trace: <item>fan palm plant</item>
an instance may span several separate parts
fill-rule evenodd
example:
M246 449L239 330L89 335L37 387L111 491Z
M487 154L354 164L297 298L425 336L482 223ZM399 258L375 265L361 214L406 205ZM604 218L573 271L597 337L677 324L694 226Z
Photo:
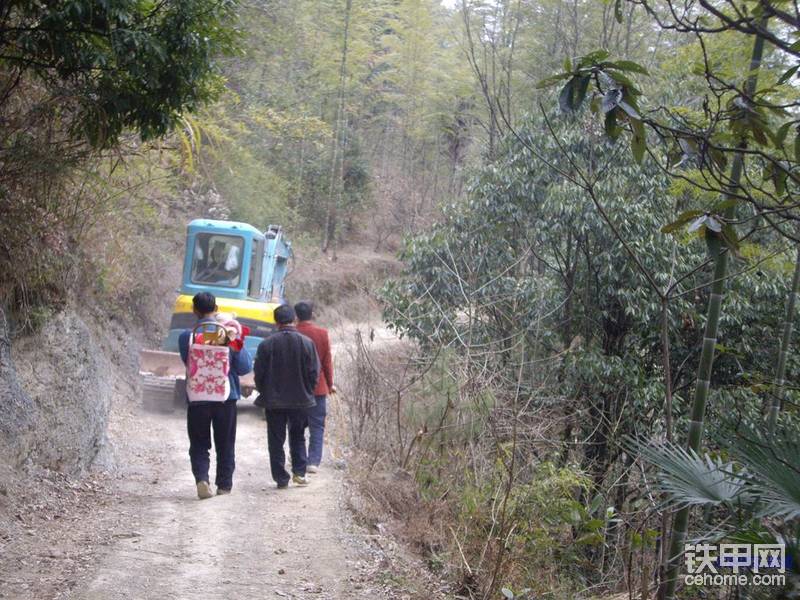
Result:
M646 445L636 444L637 452L657 469L656 483L668 507L676 509L704 507L707 526L698 530L696 538L709 541L727 541L743 543L784 543L794 573L800 574L798 562L798 541L800 537L800 432L791 428L783 428L771 435L760 430L746 429L728 441L716 456L685 449L669 442ZM711 522L712 511L716 518Z

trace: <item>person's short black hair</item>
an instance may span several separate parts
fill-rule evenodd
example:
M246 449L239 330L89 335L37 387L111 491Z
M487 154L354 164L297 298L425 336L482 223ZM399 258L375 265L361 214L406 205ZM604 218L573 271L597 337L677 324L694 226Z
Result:
M287 304L283 304L274 309L274 319L276 323L280 325L284 325L292 323L295 319L296 315L294 310L291 306Z
M311 320L314 306L312 302L308 300L304 300L299 302L294 305L294 310L296 314L299 321L304 321Z
M209 314L215 312L217 309L215 296L208 292L200 292L193 297L193 307L196 312L203 315Z

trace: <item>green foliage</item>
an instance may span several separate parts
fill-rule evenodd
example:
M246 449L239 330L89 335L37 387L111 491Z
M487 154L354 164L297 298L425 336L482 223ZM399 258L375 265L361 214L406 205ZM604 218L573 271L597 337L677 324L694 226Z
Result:
M686 431L689 423L687 390L695 381L690 365L701 343L708 272L706 246L696 235L681 232L686 223L722 230L702 209L705 199L677 188L651 164L639 165L589 123L591 116L584 112L578 125L550 118L556 136L550 135L542 121L532 120L504 141L494 161L476 174L467 200L446 206L443 220L424 235L410 237L401 256L407 265L404 277L387 284L382 293L385 318L399 333L415 338L424 350L456 349L465 359L480 351L485 384L493 388L495 411L510 407L514 397L526 407L525 417L551 411L564 421L563 439L583 440L576 446L566 443L560 450L561 460L574 460L588 479L592 495L614 497L624 466L626 436L663 437L664 380L660 322L662 306L642 268L662 290L671 289L668 316L676 436ZM714 379L726 388L720 409L752 403L754 381L769 381L774 357L765 350L773 341L792 266L772 231L752 232L735 267L742 272L729 282L728 308L721 318L720 354ZM588 510L577 519L569 551L589 581L601 569L608 536L628 535L636 552L653 552L642 532L655 529L654 524L606 521L597 510ZM568 174L580 169L592 179L595 199L624 243L619 241L586 192L571 184L550 167L569 154ZM692 483L708 485L707 475L717 467L703 462ZM681 207L681 226L669 225L675 205ZM465 506L479 511L480 500L464 498ZM676 489L691 482L674 479ZM585 503L573 495L576 510Z
M506 508L508 517L514 525L512 532L502 542L511 556L509 562L512 566L503 579L518 590L524 586L535 594L574 591L577 586L575 569L555 583L559 576L545 578L541 574L552 572L555 565L564 564L578 565L582 564L581 547L603 543L604 519L595 519L590 513L590 508L575 500L576 494L589 488L590 479L576 467L561 467L545 462L516 482ZM454 530L466 530L469 536L462 544L470 554L469 559L477 562L483 540L492 533L497 521L491 509L498 503L497 491L503 480L504 470L499 461L492 473L481 473L477 484L469 475L461 482L440 482L449 486L458 485L459 496L452 505L457 512L453 517Z
M66 99L76 113L71 124L73 134L83 137L94 146L112 146L125 129L137 130L145 140L162 136L172 127L182 112L195 109L214 95L221 84L213 61L222 53L233 51L234 41L231 25L236 4L230 0L221 1L199 0L176 2L121 0L105 2L78 0L54 4L45 4L25 0L14 2L4 11L0 27L2 34L2 69L17 75L28 73L40 80L59 97Z
M539 156L556 163L561 147L534 125L511 139L503 154L474 181L470 200L446 208L446 219L427 234L410 239L402 256L407 263L408 276L385 287L386 317L398 330L427 344L451 344L467 335L486 343L506 337L519 324L536 325L546 349L565 348L579 335L583 342L567 362L574 370L575 389L607 380L610 390L622 379L634 389L650 389L648 383L660 367L659 317L661 308L646 279L583 194L548 169ZM664 287L705 260L705 249L691 238L673 238L658 231L670 218L669 184L653 169L642 172L600 137L586 138L583 131L559 125L560 143L596 170L598 196L608 215L654 280ZM765 260L774 250L774 240L768 234L752 236L742 259L762 266L745 270L729 294L730 310L723 318L723 343L740 354L723 357L720 366L725 381L737 381L737 372L769 374L772 359L758 350L772 337L791 264ZM699 338L705 292L687 293L706 276L702 269L679 285L680 295L671 302L670 326L677 338L673 351L675 364L682 364ZM705 214L688 202L683 217L687 222ZM660 390L654 387L648 395L653 403L659 403ZM757 307L778 305L765 316ZM460 318L464 311L474 311L473 321ZM691 378L689 371L680 371L679 377Z
M582 57L577 62L574 69L541 81L538 87L547 87L566 79L567 83L563 87L559 97L559 104L563 112L567 113L579 110L583 104L591 83L596 81L598 93L593 97L591 104L592 113L604 115L605 132L612 139L616 139L622 131L620 123L626 123L631 133L631 146L632 154L637 163L642 163L647 143L644 127L638 102L641 92L626 73L649 75L647 69L632 60L606 61L609 55L608 51L600 50Z
M319 237L333 211L336 234L344 240L362 236L364 228L381 228L377 235L397 237L396 230L418 215L420 208L415 196L431 197L428 187L447 175L446 164L439 164L439 149L452 134L453 89L468 87L452 75L458 72L458 50L444 45L446 13L434 0L399 2L370 2L353 0L345 29L345 5L338 2L301 0L289 2L258 3L242 7L243 55L224 62L229 91L219 103L199 117L205 140L199 173L204 185L215 188L232 207L232 216L262 222L274 219Z
M36 315L63 304L81 285L114 296L118 274L111 266L94 263L104 243L94 244L101 222L111 228L117 221L108 214L138 202L135 191L149 176L149 172L126 180L124 158L128 152L150 158L151 146L130 140L132 132L138 140L159 139L178 123L190 123L183 115L214 97L222 86L216 61L222 53L233 51L235 37L233 26L235 3L202 0L178 2L72 0L68 2L45 3L23 0L5 3L0 15L0 136L4 140L0 152L0 239L0 303L6 304L23 324L36 322ZM197 136L190 124L179 136L191 158ZM118 230L106 231L106 242L117 237ZM97 275L97 281L82 281L90 273ZM117 259L126 250L116 246ZM168 165L171 157L162 160L162 166ZM123 227L134 227L135 219Z
M719 458L714 459L707 455L701 457L693 450L689 450L667 443L654 446L644 446L638 449L641 455L652 462L658 464L661 472L657 483L673 504L680 506L697 506L726 504L732 508L743 489L744 481L735 474L733 463L723 463Z
M733 536L751 527L753 522L763 519L762 523L789 530L800 518L800 441L796 428L782 428L773 438L755 429L743 428L724 445L720 451L734 460L726 460L706 454L702 456L669 443L639 447L644 458L659 468L658 485L665 494L670 504L677 506L706 506L722 508L731 521L724 519L713 533L717 537Z
M797 106L796 98L782 87L793 74L793 67L786 71L783 59L767 44L767 56L779 66L763 69L761 85L757 85L745 59L758 35L727 32L716 35L700 35L704 43L687 44L679 50L674 68L667 62L663 69L673 76L688 79L684 84L696 97L672 96L653 85L650 96L657 101L660 95L668 104L659 106L650 101L650 109L643 112L639 106L643 94L629 74L649 76L648 70L632 61L607 61L609 53L602 49L565 64L565 71L542 80L539 85L545 87L563 83L558 102L564 113L574 113L588 97L593 112L603 119L606 134L614 140L627 130L632 154L640 164L648 150L648 131L652 132L649 152L663 168L708 193L725 194L734 205L709 211L708 217L721 224L719 229L699 226L699 234L738 252L738 237L730 221L736 202L749 202L759 209L771 207L788 215L794 205L800 179L797 174L800 157L794 150L800 143L789 138L790 132L796 130L797 120L791 109ZM732 184L726 170L734 156L741 156L739 149L750 150L744 165L746 176ZM689 222L684 213L672 222L672 231ZM685 77L687 60L697 65L692 77ZM693 26L683 23L690 32ZM706 97L701 104L696 98ZM713 106L707 95L713 96Z
M670 2L671 16L659 21L659 26L691 34L702 59L693 73L702 81L702 106L696 101L674 108L659 105L645 116L626 110L633 154L640 163L646 149L645 123L666 146L649 153L664 170L705 192L717 192L727 205L723 210L684 211L663 230L677 231L688 224L689 234L697 233L705 239L714 267L703 346L699 361L686 451L668 450L658 455L663 468L662 484L673 499L682 495L683 502L674 518L664 578L658 595L671 600L675 595L683 541L687 533L690 507L693 503L724 503L741 502L739 486L731 467L697 456L704 434L704 421L716 349L725 347L718 344L718 325L730 254L739 255L740 241L734 225L738 215L737 204L747 202L755 215L746 220L758 222L764 209L793 221L800 180L793 175L798 169L796 159L787 152L786 137L795 120L793 113L798 107L796 94L785 97L780 87L794 74L793 66L775 78L768 72L761 75L761 65L776 48L779 61L783 58L781 50L793 56L797 51L782 37L771 35L768 26L772 16L797 35L797 21L775 10L769 1L757 6L749 27L742 27L732 15L749 9L748 2L732 3L718 11L707 6L696 15L678 14ZM598 60L587 54L578 64L594 63L589 79L594 85L593 110L599 105L605 115L605 132L612 140L619 136L617 108L625 99L640 95L631 81L614 77L614 67L596 62L607 57L602 51ZM566 113L585 98L580 84L587 75L566 65L567 72L546 81L547 85L566 79L559 102ZM720 42L721 33L745 46L750 59L746 69L735 69L740 59L726 61L709 40ZM785 325L777 378L781 387L791 328ZM796 240L794 228L789 232L767 217L766 222L777 234ZM691 170L687 177L680 169L685 165ZM769 421L776 421L773 410ZM656 14L645 2L648 12Z

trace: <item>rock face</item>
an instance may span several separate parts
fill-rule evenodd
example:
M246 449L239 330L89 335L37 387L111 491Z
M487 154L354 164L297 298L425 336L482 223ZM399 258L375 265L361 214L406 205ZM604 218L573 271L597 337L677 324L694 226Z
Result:
M24 391L20 385L11 355L10 334L5 314L0 306L0 402L2 406L2 418L0 418L0 452L8 465L15 466L24 460L30 447L34 421L35 405L31 399Z
M112 384L111 367L84 321L74 313L68 311L54 315L36 335L15 340L9 359L7 346L0 351L0 397L9 396L12 412L9 422L5 422L9 405L4 401L4 417L0 423L0 444L10 449L8 454L17 465L28 462L67 473L78 473L94 460L100 450L106 446L106 433Z

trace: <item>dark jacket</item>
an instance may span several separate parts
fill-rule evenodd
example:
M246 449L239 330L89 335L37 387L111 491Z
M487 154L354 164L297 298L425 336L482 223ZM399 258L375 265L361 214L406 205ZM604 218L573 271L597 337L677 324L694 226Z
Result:
M308 409L315 406L314 391L320 371L319 360L313 342L305 336L300 334L294 326L282 326L279 330L261 342L258 348L255 361L255 384L260 396L258 403L268 410Z
M243 347L241 351L230 350L230 370L228 375L231 389L228 401L237 401L241 396L239 376L249 373L253 367L252 359L247 349ZM187 362L190 336L191 336L192 330L184 330L180 335L178 340L179 350L181 358L185 364ZM213 318L206 318L198 321L198 324L205 323L217 323ZM193 402L192 404L214 404L214 402L201 402Z
M327 396L334 385L332 357L328 332L325 328L316 325L310 321L300 321L297 325L297 331L311 339L315 346L320 361L321 371L316 387L314 391L315 396Z

